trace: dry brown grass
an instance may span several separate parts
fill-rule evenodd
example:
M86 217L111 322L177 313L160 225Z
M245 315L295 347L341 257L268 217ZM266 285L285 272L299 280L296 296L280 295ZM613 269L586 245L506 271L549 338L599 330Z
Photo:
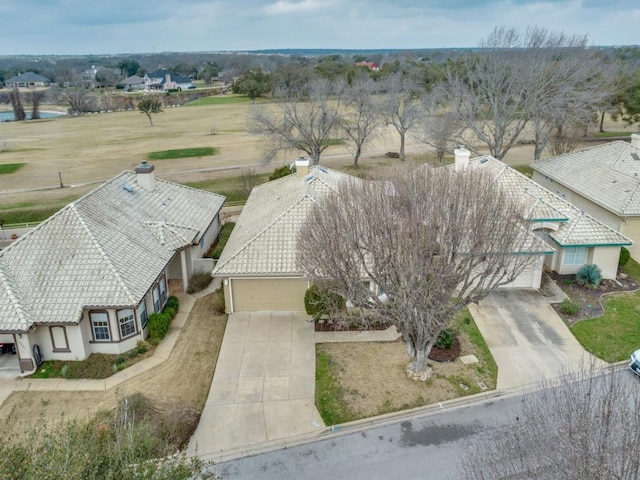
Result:
M143 393L155 408L161 411L166 411L176 409L201 411L206 401L216 363L226 324L226 315L220 315L213 310L212 295L197 300L168 360L158 366L123 383L117 387L106 391L89 391L67 392L61 391L43 392L31 391L14 393L0 406L0 422L7 431L15 431L18 425L39 422L42 415L49 425L63 418L88 419L100 411L113 409L119 399L137 393Z

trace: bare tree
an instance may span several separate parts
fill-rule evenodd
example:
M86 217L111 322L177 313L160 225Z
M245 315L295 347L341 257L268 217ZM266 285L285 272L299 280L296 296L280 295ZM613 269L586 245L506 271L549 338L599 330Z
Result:
M512 428L492 432L466 450L462 459L463 477L472 480L515 479L554 479L599 480L604 479L635 480L640 478L640 457L637 452L640 441L640 399L636 382L624 377L632 374L609 368L598 372L594 366L559 379L553 385L545 384L542 390L527 395L514 415Z
M393 126L400 136L400 146L399 157L402 162L405 158L405 144L407 132L414 127L420 117L421 111L418 99L420 92L419 84L416 78L409 73L405 72L399 72L385 79L384 86L386 94L380 106L380 111L387 125Z
M347 89L345 95L345 110L342 127L347 137L350 138L355 147L353 164L357 169L359 159L361 155L363 147L372 140L373 136L379 131L380 123L380 118L374 100L373 96L376 90L375 84L371 78L367 76L358 76Z
M582 137L584 133L584 126L569 123L567 124L558 124L551 136L549 143L549 150L552 155L560 155L571 152L576 148L580 137Z
M79 115L90 111L94 98L87 89L79 87L70 87L66 88L63 88L58 91L58 96L61 101L67 103L69 106L69 113L72 115Z
M46 96L46 92L42 90L36 90L34 87L25 93L25 99L31 104L32 108L31 119L40 119L40 105Z
M275 89L274 95L277 100L275 112L265 105L253 105L248 123L250 131L264 137L268 149L271 153L283 150L292 149L300 150L308 154L314 166L319 164L322 153L332 144L332 140L338 135L341 118L340 113L344 86L342 82L323 79L316 79L301 87L295 85L289 86L281 85Z
M146 97L141 100L138 104L138 109L147 116L151 126L153 126L152 116L150 115L162 112L162 103L160 99L155 97Z
M24 108L22 104L21 94L18 88L14 87L9 93L10 101L11 102L14 115L14 119L17 121L22 121L26 119L26 114Z
M255 186L259 185L260 178L255 169L256 168L248 167L242 169L242 179L241 190L243 194L249 195Z
M410 173L398 174L383 182L345 182L338 192L318 202L307 218L298 239L298 264L308 278L325 289L339 294L369 314L373 313L396 326L400 332L411 360L407 371L424 378L430 374L427 357L439 334L450 322L454 314L471 302L476 302L498 287L514 280L531 262L532 240L525 232L517 204L483 171L458 172L448 168L434 169L426 165Z

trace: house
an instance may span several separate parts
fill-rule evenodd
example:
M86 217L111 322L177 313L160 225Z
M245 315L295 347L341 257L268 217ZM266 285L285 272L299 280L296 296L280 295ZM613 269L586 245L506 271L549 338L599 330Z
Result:
M500 161L490 156L482 156L469 161L468 168L486 170L496 179L496 184L510 192L515 200L521 203L523 217L529 222L530 231L546 242L552 248L552 253L544 258L544 267L560 274L575 274L583 264L597 264L600 268L604 279L616 279L618 263L621 246L631 246L631 240L558 195L552 192ZM456 155L456 163L460 159Z
M145 75L144 80L145 90L150 91L156 91L179 90L195 88L190 78L177 75L167 70L160 69Z
M94 353L120 354L130 350L147 336L147 319L150 314L162 310L168 298L169 282L181 283L185 290L190 276L194 271L212 271L212 260L202 258L216 238L220 228L219 213L225 197L154 178L154 166L143 162L134 171L124 172L64 208L0 252L0 343L14 343L17 348L20 369L24 374L33 371L42 359L81 360Z
M631 143L616 141L554 157L539 160L532 163L533 173L533 180L617 231L633 240L634 245L629 248L633 258L640 260L640 135L634 133L631 137Z
M5 80L5 86L9 88L15 87L22 88L48 87L52 81L48 78L32 72L26 72L15 76L11 77Z
M356 62L353 64L357 67L361 67L366 68L372 71L379 71L379 66L374 62L361 61L363 62Z
M126 91L145 90L145 79L137 75L133 75L128 77L121 81L119 85L121 85Z

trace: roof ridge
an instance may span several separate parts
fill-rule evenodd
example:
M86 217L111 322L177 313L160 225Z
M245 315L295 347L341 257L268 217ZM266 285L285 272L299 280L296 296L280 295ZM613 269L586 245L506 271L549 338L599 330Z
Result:
M294 208L307 198L311 199L312 201L316 201L309 195L304 193L298 200L294 202L271 222L249 240L242 245L242 247L232 254L232 256L222 264L216 265L215 270L219 270L226 266L240 254L244 251L258 239L262 236L284 217L288 213Z
M137 303L128 287L108 256L82 216L75 203L76 202L70 204L70 208L73 212L83 228L86 232L91 241L97 249L99 254L105 261L109 269L110 269L125 293L129 298L132 304Z

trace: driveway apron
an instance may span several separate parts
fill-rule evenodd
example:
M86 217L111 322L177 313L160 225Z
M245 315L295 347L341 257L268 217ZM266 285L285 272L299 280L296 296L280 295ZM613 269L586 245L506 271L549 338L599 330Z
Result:
M498 366L497 389L511 388L555 377L577 368L586 368L591 361L601 362L584 350L565 324L539 292L532 290L498 290L487 297L477 305L470 305L469 309Z
M313 324L303 315L291 312L238 312L229 317L208 398L196 431L190 442L189 452L201 456L213 455L233 450L241 450L261 444L316 431L324 426L314 402L315 388L315 345Z

